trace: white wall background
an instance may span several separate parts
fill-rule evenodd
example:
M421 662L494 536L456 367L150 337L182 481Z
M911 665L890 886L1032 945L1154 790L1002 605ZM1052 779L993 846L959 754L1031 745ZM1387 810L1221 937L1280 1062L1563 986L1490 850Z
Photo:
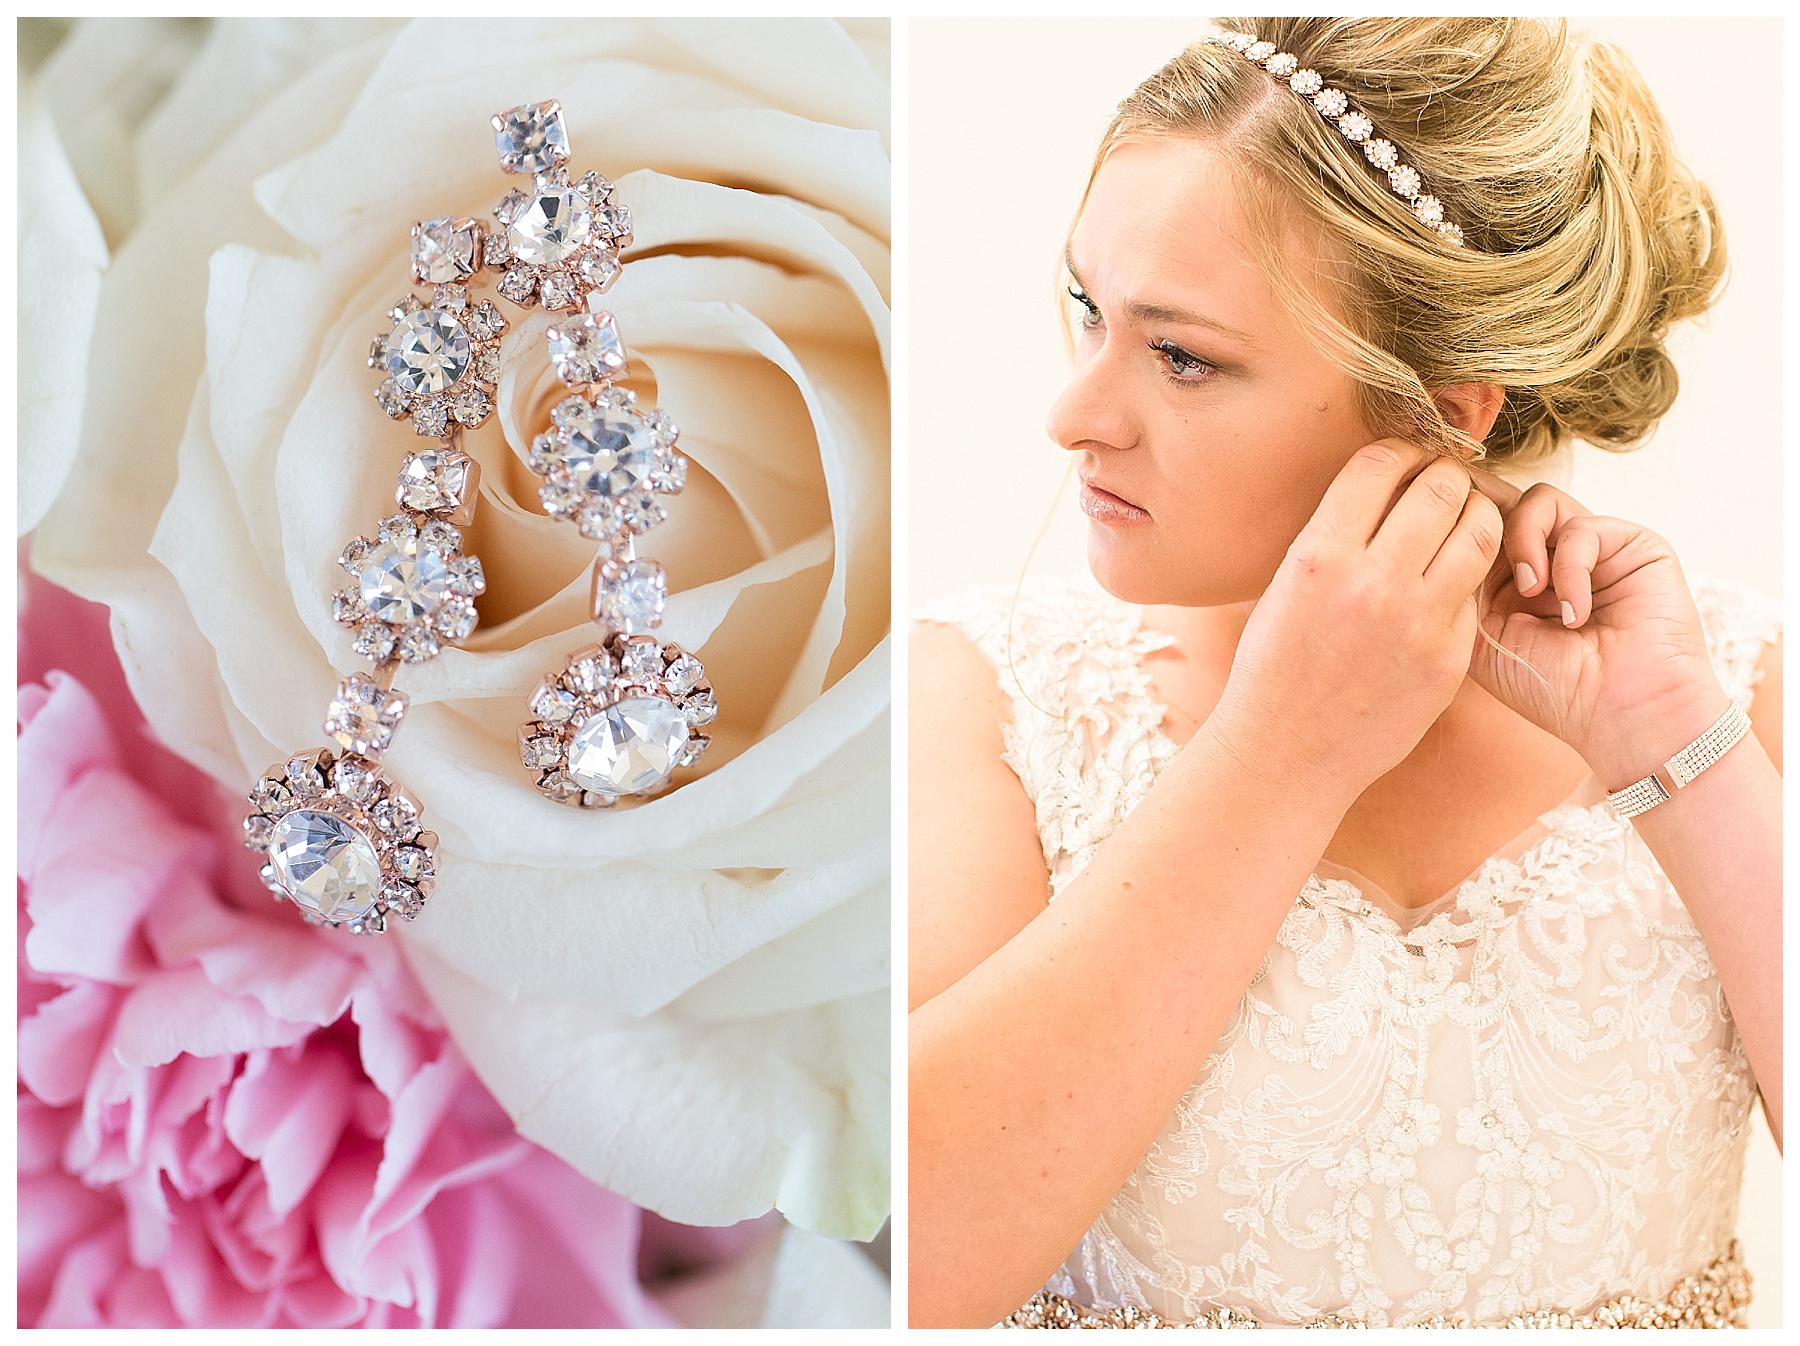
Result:
M912 606L975 584L1016 582L1070 458L1043 435L1042 421L1068 370L1055 301L1058 257L1101 131L1116 102L1178 49L1206 32L1202 20L913 20L910 25L909 134L909 581ZM1578 445L1566 487L1591 510L1640 520L1672 541L1689 575L1715 575L1780 596L1781 518L1781 30L1777 20L1589 19L1577 27L1628 50L1655 92L1687 162L1713 189L1725 222L1732 261L1730 284L1703 324L1679 332L1670 344L1684 383L1681 397L1649 445L1621 457ZM1780 1166L1759 1116L1746 1183L1742 1232L1756 1279L1753 1326L1780 1323ZM1069 490L1052 519L1030 573L1071 574L1083 569L1083 522Z

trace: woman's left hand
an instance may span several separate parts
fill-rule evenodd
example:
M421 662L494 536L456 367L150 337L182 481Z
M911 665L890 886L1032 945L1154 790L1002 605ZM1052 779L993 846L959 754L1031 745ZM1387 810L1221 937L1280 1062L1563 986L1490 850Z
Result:
M1703 732L1730 704L1711 666L1698 612L1672 548L1660 536L1633 522L1591 514L1568 494L1542 483L1522 492L1491 474L1476 470L1477 487L1498 504L1505 519L1503 547L1478 597L1481 631L1519 658L1508 657L1477 634L1468 672L1482 687L1521 715L1576 748L1610 791L1643 777Z

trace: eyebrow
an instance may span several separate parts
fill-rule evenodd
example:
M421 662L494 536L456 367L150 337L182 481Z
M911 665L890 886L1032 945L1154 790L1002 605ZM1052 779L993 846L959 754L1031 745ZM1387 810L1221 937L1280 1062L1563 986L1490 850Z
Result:
M1198 313L1178 306L1132 299L1124 305L1125 316L1137 322L1162 322L1204 327L1236 340L1253 349L1258 348L1258 343L1246 333ZM1065 251L1063 264L1080 289L1087 293L1088 287L1075 266L1071 256Z

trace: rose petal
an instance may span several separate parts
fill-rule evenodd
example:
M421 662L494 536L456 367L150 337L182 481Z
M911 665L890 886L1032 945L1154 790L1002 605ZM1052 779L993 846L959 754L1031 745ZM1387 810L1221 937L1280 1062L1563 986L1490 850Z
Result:
M769 1296L759 1326L769 1328L822 1327L887 1327L890 1321L889 1285L870 1259L847 1243L823 1238L802 1228L785 1229L771 1279Z
M511 1005L415 946L408 953L484 1083L512 1110L519 1131L567 1160L592 1181L688 1224L729 1224L776 1207L796 1223L842 1236L872 1238L887 1209L887 1059L873 1045L887 1040L887 996L883 991L805 1010L725 1024L683 1022L666 1012L638 1019L526 996Z
M23 535L36 526L62 489L78 452L81 407L87 392L87 351L108 254L105 238L63 150L39 86L21 88L19 140L19 274L39 276L39 283L20 288L19 328L32 334L19 348L19 387L33 391L19 400L19 473L18 534Z
M445 209L484 214L497 193L489 143L466 127L548 80L564 102L579 146L617 176L638 217L639 257L616 291L639 379L663 388L695 460L694 485L660 538L679 587L668 630L703 637L723 708L707 777L647 806L599 818L551 808L529 790L510 745L524 690L562 655L581 620L581 543L539 516L519 462L530 412L520 407L484 462L488 503L473 538L495 577L483 643L408 673L417 708L389 766L422 796L439 835L443 885L417 925L382 943L388 970L407 937L430 937L479 980L493 1046L532 1027L510 990L603 1001L597 1021L558 1038L559 1062L534 1042L508 1107L571 1112L541 1130L570 1135L618 1055L637 1061L629 1092L657 1088L644 1062L665 1051L674 1087L709 1071L735 1013L802 1003L730 1043L728 1071L752 1072L765 1053L776 1088L755 1095L746 1143L732 1107L714 1107L686 1150L626 1147L641 1189L687 1201L692 1153L718 1155L723 1205L773 1199L768 1156L786 1144L821 1189L835 1164L857 1211L880 1175L820 1112L792 1067L783 1022L838 1014L843 993L878 976L878 958L844 956L842 942L866 937L870 866L884 862L885 813L875 798L885 680L887 518L885 84L871 25L509 20L419 24L314 66L270 96L260 90L311 60L243 62L214 105L195 82L145 139L161 145L143 218L105 273L87 364L92 371L72 484L38 529L38 563L109 603L129 674L156 731L237 790L279 756L309 742L350 640L326 616L336 548L388 507L392 467L367 446L398 433L372 407L362 353L404 271L405 223ZM119 1072L79 1137L93 1173L126 1165L152 1084ZM213 959L202 970L275 1021L310 1020L342 1003L333 989L301 1014L302 970L266 980ZM873 1076L888 1044L875 1032L831 1035L825 1077ZM378 1282L404 1287L425 1311L438 1277L417 1247L381 1254ZM364 1049L397 1097L415 1069L400 1032ZM612 868L653 877L631 887L637 906L576 901L607 887ZM505 867L504 904L468 885L468 861ZM476 955L505 908L520 917L492 966ZM199 106L232 110L233 127L181 124ZM615 1011L663 1005L691 990L692 1002L633 1021ZM376 1095L357 1090L357 1127L379 1122ZM156 342L141 340L144 314L156 314ZM383 135L403 115L409 135Z

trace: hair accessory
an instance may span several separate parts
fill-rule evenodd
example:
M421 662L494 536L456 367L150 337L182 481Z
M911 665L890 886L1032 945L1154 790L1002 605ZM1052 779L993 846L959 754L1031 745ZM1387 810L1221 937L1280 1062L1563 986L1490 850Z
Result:
M1735 703L1691 743L1673 756L1657 770L1667 775L1670 784L1666 785L1656 771L1620 791L1608 793L1606 800L1622 818L1634 817L1665 802L1723 756L1751 730L1751 723L1745 711Z
M612 184L595 172L568 186L568 137L558 102L550 101L516 107L493 118L502 169L536 174L532 192L511 191L495 212L507 231L486 237L486 264L507 267L498 292L512 303L569 312L546 330L547 352L553 370L572 391L551 413L551 426L532 443L528 466L544 480L538 494L546 512L601 544L592 575L591 613L601 640L571 652L562 671L545 676L528 702L533 717L518 730L519 751L541 794L556 802L593 809L666 790L675 771L696 763L711 741L701 729L717 717L717 704L703 665L680 645L655 638L666 600L668 578L659 563L635 556L635 539L667 518L661 499L681 492L689 464L676 447L677 429L663 411L640 411L634 392L613 385L628 374L627 355L613 314L593 308L593 297L607 289L620 271L619 253L632 239L630 211L612 199Z
M1401 161L1397 147L1388 140L1376 137L1374 123L1363 112L1352 110L1347 94L1326 84L1316 71L1302 68L1294 55L1277 51L1274 44L1240 32L1226 32L1208 40L1236 51L1304 98L1350 142L1360 145L1368 162L1385 175L1390 191L1408 202L1415 218L1451 246L1464 246L1462 229L1444 219L1443 204L1434 196L1423 193L1421 176L1415 169Z

